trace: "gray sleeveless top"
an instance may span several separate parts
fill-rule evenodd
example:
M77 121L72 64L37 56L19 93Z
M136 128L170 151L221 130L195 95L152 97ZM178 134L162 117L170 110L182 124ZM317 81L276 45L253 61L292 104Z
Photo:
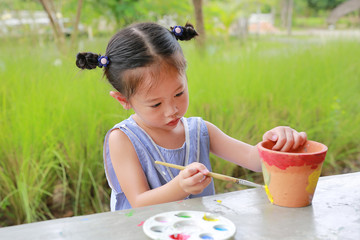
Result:
M161 161L175 164L185 166L193 162L199 162L205 165L210 172L211 168L209 157L209 137L207 128L204 121L200 117L182 118L181 120L184 126L186 140L182 147L177 149L167 149L157 145L147 133L140 127L136 123L131 116L129 118L115 125L105 136L103 153L105 172L108 183L112 190L110 203L111 211L127 209L131 208L131 206L122 190L118 181L110 158L108 138L110 133L113 129L120 129L128 136L134 147L143 170L146 176L150 189L153 189L162 186L178 175L179 170L160 165L153 163L156 161ZM191 195L187 198L193 198L203 196L212 195L215 193L213 180L203 191L201 194Z

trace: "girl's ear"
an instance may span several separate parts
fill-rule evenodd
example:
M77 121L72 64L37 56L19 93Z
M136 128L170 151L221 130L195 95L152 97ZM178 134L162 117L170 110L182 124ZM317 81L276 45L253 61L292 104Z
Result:
M124 109L128 110L131 109L131 106L127 99L123 96L120 92L110 91L110 95L114 98L122 105Z

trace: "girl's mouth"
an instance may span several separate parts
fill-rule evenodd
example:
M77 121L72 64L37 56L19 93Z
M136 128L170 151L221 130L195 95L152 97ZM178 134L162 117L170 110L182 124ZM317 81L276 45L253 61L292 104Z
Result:
M176 126L178 123L180 119L181 118L175 118L177 119L173 120L166 125L170 126Z

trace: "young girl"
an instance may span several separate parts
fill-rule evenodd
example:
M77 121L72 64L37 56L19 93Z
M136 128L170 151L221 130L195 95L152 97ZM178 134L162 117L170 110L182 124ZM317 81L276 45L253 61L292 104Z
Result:
M256 146L249 145L228 136L212 124L197 117L184 118L189 104L189 97L186 72L186 61L180 46L177 40L189 40L198 35L192 25L178 26L167 29L154 23L140 23L128 27L115 34L109 42L104 56L88 52L84 52L77 55L76 65L82 69L93 69L97 67L104 67L104 72L108 80L116 90L109 93L127 110L132 108L135 113L127 119L117 124L107 133L104 143L104 165L108 182L112 190L111 199L111 211L163 203L190 198L214 194L214 187L211 177L207 176L211 168L209 158L209 152L234 163L254 171L261 171L261 163ZM274 150L285 151L297 148L307 140L304 132L299 133L288 127L277 127L264 134L263 140L270 140L276 142ZM155 164L156 160L186 166L182 171Z

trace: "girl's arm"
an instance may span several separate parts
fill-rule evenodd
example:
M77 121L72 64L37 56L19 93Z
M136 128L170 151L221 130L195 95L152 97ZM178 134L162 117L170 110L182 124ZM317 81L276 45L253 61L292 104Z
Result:
M210 151L214 154L224 159L232 162L236 164L257 172L261 172L261 164L260 157L258 153L257 147L248 144L240 141L229 136L224 133L218 128L210 122L205 121L208 129L210 141ZM289 127L284 127L280 126L268 131L263 136L263 140L270 140L276 142L273 148L275 150L284 151L288 151L296 148L305 143L306 139L306 133L302 132L299 133Z
M192 164L182 171L170 182L160 187L150 190L147 180L135 150L129 138L120 130L116 129L111 132L109 138L110 157L118 180L123 191L132 207L140 207L185 199L190 194L196 194L201 193L204 188L211 183L211 177L205 177L208 171L204 165L197 163Z

